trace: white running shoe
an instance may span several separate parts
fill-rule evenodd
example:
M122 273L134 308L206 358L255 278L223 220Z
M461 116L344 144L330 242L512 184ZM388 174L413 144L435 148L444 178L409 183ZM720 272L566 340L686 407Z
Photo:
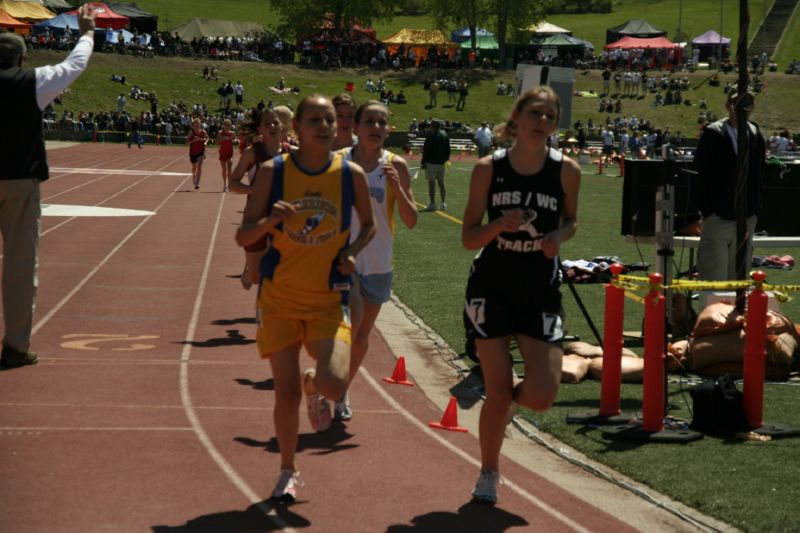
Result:
M337 421L347 421L351 420L353 415L351 406L349 400L349 391L346 391L344 395L339 400L334 403L334 410L333 419Z
M326 398L318 393L310 391L311 387L309 382L313 380L314 370L309 369L305 371L303 380L304 388L307 398L307 412L312 428L315 432L321 432L329 429L332 419L331 408L330 404Z
M497 487L498 483L502 483L500 476L498 472L486 469L482 469L476 482L475 487L472 492L473 501L485 504L494 505L497 501Z
M448 210L447 209L447 204L444 202L442 202L439 207L439 210L444 211Z
M307 398L307 406L308 414L311 425L315 432L321 432L326 431L330 427L332 419L330 404L326 398L319 394L315 394Z
M296 498L296 487L303 484L302 483L299 478L299 472L294 471L291 469L283 469L280 473L271 497L274 500L285 502L294 502Z

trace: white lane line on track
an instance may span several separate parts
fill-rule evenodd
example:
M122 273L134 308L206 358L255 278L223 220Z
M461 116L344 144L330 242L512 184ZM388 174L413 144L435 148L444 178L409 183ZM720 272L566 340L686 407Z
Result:
M444 438L408 411L387 392L371 375L362 365L360 371L369 384L382 396L387 403L421 431L431 437L445 448L464 460L478 470L481 466L480 461L473 457ZM536 506L576 531L584 533L589 533L590 531L570 518L508 479L504 475L504 485L511 489L532 504Z
M275 523L277 527L284 531L294 531L270 506L265 504L259 496L237 472L214 445L202 425L195 411L189 391L189 364L192 348L192 344L205 294L215 244L221 221L224 203L226 195L222 195L206 257L198 288L194 306L185 337L185 342L181 354L181 362L179 378L181 402L192 429L204 448L231 483L254 505Z
M167 176L190 177L192 173L180 172L166 172L143 170L114 169L92 168L77 168L53 167L49 169L51 172L69 174L97 174L120 175L150 175Z
M146 176L141 179L131 184L100 202L93 205L95 206L100 206L118 196L142 183L150 178L152 176ZM44 236L66 224L76 219L78 217L72 216L47 229L47 230L41 233L40 237ZM173 191L167 198L167 199L154 209L156 213L177 191ZM164 165L162 168L167 167L179 159L177 157L176 159ZM146 222L150 218L149 216L142 222ZM137 231L140 226L137 226L134 231ZM54 195L48 198L52 198L59 195Z
M147 216L155 214L151 211L131 209L78 205L58 204L41 204L41 216L60 217L132 217Z
M80 281L41 319L32 328L31 337L42 327L65 305L66 305L79 290L85 286L88 282L142 227L149 221L152 216L147 216L129 232L127 236L123 239ZM171 192L153 211L157 212L176 194L177 189ZM65 223L73 219L68 219L62 223ZM127 187L123 190L126 190L131 187Z

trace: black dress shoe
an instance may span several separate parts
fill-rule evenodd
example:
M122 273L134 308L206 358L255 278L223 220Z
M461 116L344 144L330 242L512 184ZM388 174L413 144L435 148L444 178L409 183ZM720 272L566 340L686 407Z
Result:
M36 354L32 352L21 352L9 346L4 345L0 357L0 367L7 368L12 368L35 364L38 362L38 358Z

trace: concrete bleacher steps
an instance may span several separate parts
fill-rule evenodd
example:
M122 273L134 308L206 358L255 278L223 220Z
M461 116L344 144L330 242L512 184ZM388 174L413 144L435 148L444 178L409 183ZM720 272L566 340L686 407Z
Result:
M798 4L798 0L775 0L768 14L764 19L756 34L748 47L748 56L753 57L759 56L765 52L771 58L782 38L789 21ZM731 47L736 48L733 42Z

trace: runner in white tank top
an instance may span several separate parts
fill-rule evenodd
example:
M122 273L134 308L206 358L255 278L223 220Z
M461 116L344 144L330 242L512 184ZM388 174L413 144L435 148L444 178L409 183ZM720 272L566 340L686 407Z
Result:
M391 292L393 245L395 226L394 216L395 208L407 228L412 229L417 223L417 210L411 189L408 165L404 159L383 149L383 144L389 133L388 108L380 102L371 100L360 105L355 114L355 131L359 142L355 146L344 150L347 159L360 165L367 175L376 233L374 237L356 258L355 286L351 294L352 343L350 372L351 380L356 376L368 348L368 337L383 303L389 300ZM334 406L334 419L349 420L352 416L348 395L347 394ZM357 217L352 217L353 224L351 234L358 234Z

